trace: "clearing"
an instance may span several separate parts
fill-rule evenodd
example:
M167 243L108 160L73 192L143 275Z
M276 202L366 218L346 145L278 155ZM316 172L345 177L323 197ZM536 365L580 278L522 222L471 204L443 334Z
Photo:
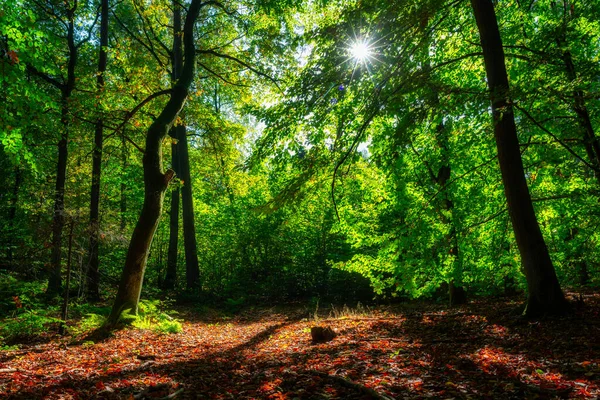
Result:
M0 352L0 397L10 399L93 399L252 399L403 399L440 398L444 399L495 398L509 399L598 398L600 375L600 295L587 293L584 304L569 318L525 321L510 314L517 304L516 300L477 300L465 306L450 309L445 306L422 304L378 308L361 312L339 312L316 321L298 308L251 309L229 318L217 313L199 316L187 311L182 333L166 335L147 331L124 329L98 344L49 335L45 341L23 345L20 349ZM311 342L310 328L317 325L332 327L338 335L332 340L318 345Z

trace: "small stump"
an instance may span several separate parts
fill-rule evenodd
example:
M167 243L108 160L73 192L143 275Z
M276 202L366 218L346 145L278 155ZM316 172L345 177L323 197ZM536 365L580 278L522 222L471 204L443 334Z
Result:
M316 326L311 328L311 337L313 343L322 343L330 341L337 336L333 329L329 327Z

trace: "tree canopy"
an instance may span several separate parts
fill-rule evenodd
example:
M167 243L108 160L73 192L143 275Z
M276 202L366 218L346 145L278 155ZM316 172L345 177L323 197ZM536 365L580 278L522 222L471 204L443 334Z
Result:
M0 273L46 282L49 297L75 291L79 297L116 299L111 320L117 322L123 310L136 308L141 297L174 292L179 299L234 304L305 299L388 301L428 298L459 304L474 296L525 293L528 316L569 311L561 287L599 286L600 160L600 3L581 0L494 1L490 0L363 1L237 0L215 1L1 0L0 17L0 168Z

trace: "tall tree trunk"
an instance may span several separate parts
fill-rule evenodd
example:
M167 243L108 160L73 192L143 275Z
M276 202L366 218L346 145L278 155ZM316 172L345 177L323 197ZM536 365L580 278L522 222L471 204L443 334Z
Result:
M171 290L175 288L177 279L178 255L179 223L179 214L180 192L178 187L171 191L169 243L167 254L167 266L165 278L163 284L163 288L167 290ZM178 143L172 143L171 147L172 151L172 167L177 174L179 171L179 166ZM176 139L176 132L178 127L172 127L170 135Z
M508 207L528 286L528 298L524 314L531 317L547 313L563 313L568 307L559 283L534 211L523 168L513 111L509 98L509 86L502 44L492 0L470 0L480 35L488 84L490 89L494 128L499 163Z
M58 153L57 172L55 188L55 195L53 211L52 246L50 269L47 294L59 294L61 287L61 256L62 234L64 226L65 215L64 204L66 173L68 154L68 141L70 125L69 116L69 102L71 94L75 86L75 68L77 60L77 48L75 44L74 31L74 16L76 9L72 8L67 10L67 42L69 51L68 55L67 78L66 83L60 85L61 93L61 121L62 127L61 138L58 144Z
M15 228L15 223L18 204L19 192L20 187L22 178L22 171L19 165L15 165L14 170L14 183L12 196L10 200L10 206L8 214L9 236L8 240L7 253L7 266L12 270L14 260L13 247L15 246L14 239L16 235Z
M594 168L594 174L600 185L600 143L598 138L595 133L588 110L585 103L584 93L580 90L575 90L573 94L574 96L574 104L573 108L578 117L578 121L583 135L583 141L590 163ZM577 76L571 53L567 51L563 53L563 59L567 73L568 79L573 83L577 78Z
M169 244L167 254L167 268L163 289L170 290L175 288L177 277L178 258L179 226L179 215L180 193L179 186L171 192ZM181 7L177 1L173 1L173 50L171 55L172 69L172 82L175 83L179 77L181 68L183 62L181 34ZM171 128L169 133L172 139L171 149L172 153L172 168L178 176L180 173L180 157L178 149L180 148L179 139L179 125Z
M583 90L575 89L573 93L574 100L573 109L577 115L582 134L584 147L591 165L594 169L594 175L600 184L600 141L595 133L588 110L586 106ZM563 25L562 30L556 40L558 48L568 48L567 43L567 29L569 23L575 18L573 9L569 7L567 1L563 5ZM571 51L565 50L561 56L563 62L566 70L567 77L571 83L577 82L577 74ZM553 9L559 5L551 3Z
M93 159L90 208L90 223L89 264L87 276L87 299L95 301L100 299L99 288L99 253L98 249L99 227L99 213L100 191L102 161L103 139L103 121L101 115L96 122L92 160ZM97 80L97 89L100 97L104 88L104 72L106 71L107 63L108 31L108 0L102 0L101 4L100 41L100 45Z
M114 326L118 321L123 309L130 309L136 314L141 292L144 274L150 247L160 217L165 192L174 175L174 170L169 170L164 174L162 164L162 141L173 125L187 98L189 88L193 80L195 71L195 58L194 25L203 4L200 0L192 0L185 21L183 32L185 59L179 80L173 87L169 100L160 114L148 129L143 160L144 178L144 201L141 213L134 230L126 258L125 264L116 298L111 313L107 322L108 326Z
M67 263L66 280L63 296L63 301L61 315L62 320L61 324L59 328L59 334L63 334L65 333L68 314L69 297L71 273L72 247L74 225L74 221L71 219L68 243Z
M123 132L122 139L122 149L121 156L122 170L121 174L120 195L120 200L119 204L120 210L120 229L122 233L125 229L126 225L127 201L126 191L127 187L126 180L127 178L126 171L128 167L128 160L127 143L125 139L125 135Z
M467 300L465 291L462 285L462 267L459 250L454 208L454 204L451 199L451 194L447 184L451 177L452 169L450 164L451 154L449 139L449 130L447 125L441 117L440 122L435 125L435 139L440 152L439 166L436 173L429 164L426 164L431 182L437 186L441 195L439 203L436 209L444 225L450 229L445 238L448 246L448 256L453 258L450 277L448 284L448 294L450 306L464 304ZM431 67L428 60L425 66L427 73L427 89L430 93L431 109L440 110L439 90L431 80ZM422 16L421 29L426 29L430 19L429 11ZM428 59L430 44L429 40L424 48L426 52L423 56ZM434 120L440 115L435 115L430 119Z
M197 288L199 281L199 268L196 237L191 178L187 138L185 126L179 126L178 129L179 134L181 179L183 180L182 195L182 210L186 267L186 281L188 289Z

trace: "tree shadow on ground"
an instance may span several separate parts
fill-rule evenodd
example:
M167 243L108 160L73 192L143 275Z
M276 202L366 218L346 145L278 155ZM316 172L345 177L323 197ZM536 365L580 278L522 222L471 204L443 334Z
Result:
M165 354L157 354L155 360L145 361L123 370L94 371L81 378L65 374L59 379L48 379L42 388L38 385L31 389L26 386L7 398L57 398L72 391L82 398L127 398L132 395L142 398L149 385L147 379L162 380L166 394L182 389L178 398L245 398L354 399L377 398L360 387L368 387L380 393L400 399L441 398L496 398L511 399L534 398L591 398L598 393L598 385L594 382L598 359L598 350L593 333L600 331L597 305L589 308L575 320L561 319L514 325L512 316L503 318L493 310L486 310L484 303L449 310L437 309L407 312L391 318L356 318L325 321L338 331L337 339L323 344L313 345L306 330L311 324L287 320L254 326L260 328L240 342L229 342L222 336L243 326L231 324L226 331L220 326L214 326L215 332L222 335L215 347L203 340L215 340L212 333L194 338L200 353L182 351L172 359ZM580 320L589 321L586 329L573 323ZM358 384L354 386L339 384L342 378Z

